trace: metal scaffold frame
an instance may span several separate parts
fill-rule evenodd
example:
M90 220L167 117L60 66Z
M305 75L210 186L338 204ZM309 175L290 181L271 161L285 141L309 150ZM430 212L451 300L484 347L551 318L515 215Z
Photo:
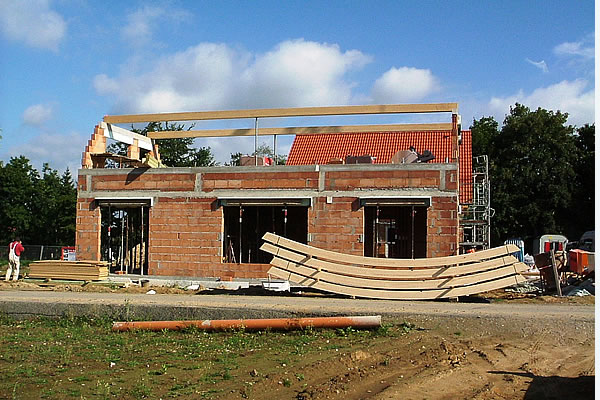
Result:
M462 209L460 223L462 234L462 241L460 245L463 250L467 250L473 248L482 249L486 249L490 248L490 220L493 212L490 206L490 189L489 172L488 155L473 157L472 187L473 195L472 203L461 205Z

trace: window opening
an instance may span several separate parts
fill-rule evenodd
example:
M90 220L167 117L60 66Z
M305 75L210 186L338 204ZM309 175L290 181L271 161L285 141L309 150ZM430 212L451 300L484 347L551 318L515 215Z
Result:
M273 256L260 250L262 243L262 236L267 232L271 232L305 244L307 243L308 215L308 207L304 206L223 206L224 220L223 262L230 263L269 263Z

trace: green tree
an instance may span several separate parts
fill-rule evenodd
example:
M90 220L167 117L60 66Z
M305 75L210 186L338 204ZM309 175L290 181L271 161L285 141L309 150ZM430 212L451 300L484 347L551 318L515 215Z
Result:
M10 241L16 236L20 236L23 240L27 240L35 216L32 215L32 205L36 195L35 186L39 178L39 174L31 165L28 159L23 156L18 157L12 157L9 162L0 169L0 237L2 243Z
M61 176L46 163L42 167L42 177L35 182L35 189L36 195L32 201L31 212L35 217L31 225L28 236L29 241L36 244L55 245L73 245L75 241L76 188L68 168Z
M217 165L209 147L205 147L197 148L193 147L194 138L176 138L172 139L158 139L159 151L162 162L166 165L172 167L189 167L212 166ZM184 125L173 123L165 122L164 125L160 122L150 122L146 127L140 130L132 127L131 130L136 133L147 136L148 132L171 131L184 131ZM108 151L116 154L127 155L127 145L122 143L114 143L108 146Z
M576 176L571 186L572 196L572 200L569 213L562 214L562 223L565 228L565 233L570 240L578 240L584 232L590 230L594 230L595 199L595 125L587 124L577 129L574 139L576 148L576 152L570 155L576 174Z
M491 205L495 210L495 216L492 220L492 244L496 245L510 237L520 237L525 241L528 251L533 239L547 233L565 233L567 229L567 220L562 217L569 214L572 201L573 182L576 176L575 164L573 156L577 151L573 127L566 124L568 114L550 111L539 108L534 111L517 103L506 117L500 131L494 132L494 121L489 117L474 122L474 148L488 152L490 165Z
M491 151L491 144L497 137L499 133L498 128L498 122L495 121L493 117L484 117L479 120L473 120L473 124L470 129L472 134L472 148L473 156L489 155Z
M0 166L0 241L7 243L17 235L26 243L33 244L56 245L74 245L75 239L76 188L69 169L60 177L57 171L50 168L48 164L44 164L41 177L36 169L32 167L28 159L22 156L13 158L4 166Z

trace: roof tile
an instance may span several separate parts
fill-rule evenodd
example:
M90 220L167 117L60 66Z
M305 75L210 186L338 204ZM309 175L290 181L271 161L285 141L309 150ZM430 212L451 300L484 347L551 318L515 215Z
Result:
M333 159L338 158L345 159L346 156L360 156L367 155L375 157L375 163L381 164L390 162L393 155L400 150L408 150L412 145L419 154L428 149L436 158L429 163L446 163L451 157L451 144L450 133L446 131L421 131L417 132L344 133L336 134L306 135L296 135L290 151L286 164L291 165L327 164ZM461 183L470 183L472 178L472 166L471 131L462 131L462 139L459 158ZM468 191L460 191L461 203L471 203L472 193Z

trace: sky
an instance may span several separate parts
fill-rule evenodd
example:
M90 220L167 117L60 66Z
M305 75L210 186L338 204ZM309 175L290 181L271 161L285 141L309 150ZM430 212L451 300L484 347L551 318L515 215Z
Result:
M169 112L344 105L458 102L464 130L476 119L492 115L500 124L516 101L533 109L539 107L569 113L568 123L577 126L595 122L595 13L593 1L358 1L354 0L304 1L184 1L0 0L0 161L24 154L37 169L47 162L55 170L76 172L87 140L104 115ZM450 122L447 115L392 116L311 118L259 120L259 126L311 126L331 123L356 124L418 122ZM228 161L232 152L252 153L254 144L251 138L196 139L195 146L209 146L220 164ZM254 121L197 122L196 128L254 128ZM277 153L287 153L294 137L277 139ZM260 140L271 145L270 138Z

